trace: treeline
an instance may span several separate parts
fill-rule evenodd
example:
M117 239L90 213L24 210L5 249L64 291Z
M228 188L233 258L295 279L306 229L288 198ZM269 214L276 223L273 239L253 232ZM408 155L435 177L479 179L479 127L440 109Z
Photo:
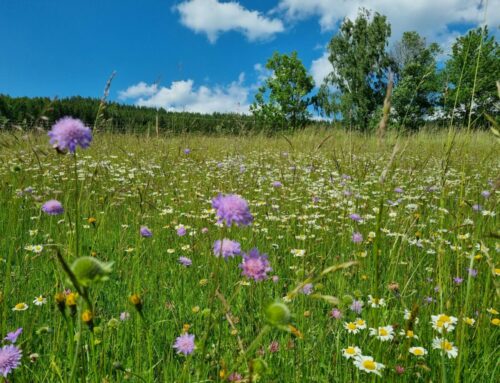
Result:
M168 131L178 133L184 132L223 133L240 133L258 131L266 129L263 123L251 115L224 113L203 114L187 112L170 112L163 109L156 110L151 108L120 104L115 102L106 102L101 110L101 115L98 121L99 129L117 132L148 132L155 133L157 127L162 132ZM95 125L101 103L101 99L79 97L79 96L61 99L52 100L46 97L37 97L33 98L23 97L15 98L0 94L0 127L9 127L13 124L20 125L24 128L37 127L47 127L60 118L66 116L73 116L80 119L90 126Z
M251 110L256 117L270 126L280 126L284 120L294 128L309 124L312 108L348 128L368 132L375 129L382 117L384 100L390 82L393 88L388 124L391 129L414 131L430 124L439 127L454 125L475 128L487 126L489 122L498 117L500 109L497 82L500 78L500 49L494 35L490 34L487 27L474 29L456 39L447 60L443 62L442 51L438 44L428 42L415 31L408 31L389 49L391 27L386 17L378 13L373 14L361 8L355 20L345 19L328 45L328 57L332 70L321 84L315 84L295 52L288 54L274 53L265 66L273 73L258 91ZM319 90L314 94L315 85Z

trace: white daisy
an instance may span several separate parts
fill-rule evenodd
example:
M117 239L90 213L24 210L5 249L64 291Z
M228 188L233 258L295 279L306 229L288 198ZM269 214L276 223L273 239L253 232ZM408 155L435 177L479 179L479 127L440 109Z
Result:
M369 373L373 373L377 375L381 376L381 372L385 367L383 364L375 362L372 357L368 356L358 355L355 359L354 364L356 367L362 371Z
M361 350L359 347L355 346L350 346L342 350L342 355L347 359L355 358L356 356L360 356L361 354Z
M380 340L383 341L388 341L393 339L394 335L394 331L393 326L389 325L387 326L383 326L376 329L374 328L370 328L370 335L375 336Z
M452 358L456 358L458 354L458 347L454 346L452 342L450 342L443 338L437 338L437 337L433 340L432 347L434 349L439 349L446 353L447 357L451 359Z

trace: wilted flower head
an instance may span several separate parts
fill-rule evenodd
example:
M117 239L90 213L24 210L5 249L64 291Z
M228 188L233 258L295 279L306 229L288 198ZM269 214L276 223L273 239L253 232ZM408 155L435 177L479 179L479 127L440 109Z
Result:
M174 345L174 349L176 349L178 354L183 353L181 354L188 355L192 353L193 353L195 346L194 342L195 336L187 333L186 333L176 338Z
M42 211L49 215L59 215L64 213L64 209L60 201L54 200L49 200L42 205Z
M51 145L60 150L68 150L72 153L76 152L76 147L87 148L92 140L92 134L90 128L85 126L81 120L68 117L63 117L54 124L52 128L48 133Z
M13 345L5 345L0 350L0 374L5 378L11 371L19 366L22 355L22 351L17 347Z
M103 281L107 280L109 278L108 276L112 271L113 262L107 263L102 262L93 257L85 256L79 258L75 260L71 266L71 269L76 278L81 285L87 287L94 282Z
M241 254L241 247L238 242L227 239L219 240L214 242L213 250L216 257L220 257L222 255L226 259L229 257L233 257Z
M140 234L141 236L146 238L147 237L152 237L152 231L146 226L141 226L140 229Z
M252 278L256 281L263 280L267 278L267 273L272 270L269 264L266 254L259 254L258 250L255 248L248 253L243 255L243 262L238 266L243 269L242 275Z
M227 195L220 194L212 200L212 207L217 210L218 223L225 221L227 226L231 226L233 223L238 226L242 225L244 226L248 225L253 221L253 217L250 212L247 202L239 196L233 194Z

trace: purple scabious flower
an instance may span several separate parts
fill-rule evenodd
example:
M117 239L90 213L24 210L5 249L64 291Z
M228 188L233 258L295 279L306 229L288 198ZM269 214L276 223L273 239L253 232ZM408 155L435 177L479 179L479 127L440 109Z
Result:
M402 188L398 187L397 186L394 190L394 192L399 193L403 193L404 191Z
M49 200L42 205L42 211L49 215L59 215L64 213L64 209L60 201L54 200Z
M472 209L476 212L481 212L482 210L482 206L479 204L474 204L472 207Z
M178 236L184 236L186 233L187 232L185 227L182 225L180 225L177 229L176 231Z
M353 220L353 221L360 222L362 219L360 215L356 213L354 213L349 215L349 218Z
M0 348L0 374L5 378L11 371L15 369L20 365L20 361L22 356L22 351L17 347L13 345L7 345Z
M178 260L180 264L181 264L186 267L188 267L192 265L192 260L186 257L182 256L178 258Z
M226 195L219 194L217 197L212 200L212 207L217 210L218 223L225 221L227 226L231 226L233 223L238 226L247 226L254 220L249 210L248 203L244 199L237 195L232 194Z
M143 237L152 237L153 234L150 229L146 226L141 226L140 229L140 235Z
M13 332L9 332L5 338L3 339L11 343L15 343L17 340L17 339L22 332L23 330L23 328L18 328L17 330Z
M191 153L191 149L187 148L184 149L184 154L189 155Z
M463 282L463 278L456 276L458 277L454 277L453 280L455 284L459 285Z
M267 278L267 273L273 269L271 268L266 254L259 254L258 250L255 248L248 253L243 255L243 262L238 266L243 270L242 275L243 275L249 278L253 278L256 282Z
M176 338L173 348L176 349L178 354L183 354L187 356L188 355L193 353L195 346L194 342L195 336L187 333L184 334Z
M478 270L470 268L467 269L470 276L472 277L476 277L478 273Z
M363 302L359 300L354 300L351 305L350 308L350 310L358 314L360 314L362 310L363 304Z
M276 188L281 188L283 186L281 182L279 181L274 181L272 184L273 187Z
M214 255L219 258L221 255L226 259L230 257L234 257L236 255L241 255L241 246L238 242L227 239L221 240L215 240L213 247Z
M357 232L354 232L352 236L352 242L357 244L362 242L363 241L363 237L361 233Z
M485 190L481 192L481 196L485 198L489 198L491 195L490 191L486 190Z
M54 124L48 134L50 138L50 144L60 150L68 150L72 153L76 152L76 147L79 146L84 149L87 148L92 140L92 134L90 128L85 126L81 120L68 117L63 117Z
M339 309L335 308L330 312L330 316L333 318L338 320L339 319L342 317L342 313Z
M310 295L313 291L313 284L311 283L306 283L302 288L302 293L306 295Z

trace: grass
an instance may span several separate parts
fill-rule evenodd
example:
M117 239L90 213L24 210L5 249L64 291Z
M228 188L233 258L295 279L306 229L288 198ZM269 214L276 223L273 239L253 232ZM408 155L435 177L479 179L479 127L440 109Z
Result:
M349 382L353 381L410 382L493 382L498 380L499 335L498 316L498 219L498 144L486 133L451 132L400 137L389 135L382 141L363 135L311 130L284 137L209 137L194 135L154 138L98 133L89 149L77 151L76 166L72 155L61 155L52 150L45 135L21 132L0 134L0 319L1 336L22 326L23 332L16 343L23 351L22 365L7 376L11 382L124 382L196 382L225 381L236 371L246 382ZM74 317L66 307L63 316L55 301L55 295L69 289L75 290L57 258L57 250L69 265L79 256L91 255L104 262L115 262L109 280L89 286L93 330L80 317L87 305L80 296ZM245 252L255 247L268 255L272 269L266 281L256 282L241 276L241 256L225 261L213 256L213 242L223 237L238 241ZM220 192L240 194L248 201L255 222L249 227L218 228L210 200ZM385 366L381 377L358 370L341 352L352 345ZM267 324L264 312L270 303L284 299L292 314L291 327L279 328ZM388 343L378 340L365 329L350 335L343 324L362 317L370 328L393 325L395 336ZM455 330L440 336L430 323L431 316L443 313L458 318ZM177 337L186 331L195 335L196 349L190 356L178 355L172 347ZM458 358L449 358L431 346L435 336L444 337L458 348ZM49 216L40 212L43 201L58 198L66 208L64 216ZM423 346L429 354L419 358L407 352L411 346ZM367 295L385 299L385 307L370 308ZM365 302L360 315L349 309L354 299ZM149 226L154 236L145 239L138 234L141 225ZM143 304L140 312L130 302L129 296L136 293ZM398 333L412 327L419 339L408 339ZM184 267L177 261L181 255L192 259L192 266ZM31 302L42 294L48 302L38 307ZM25 312L11 309L22 301L30 306ZM404 309L410 310L419 319L404 320ZM313 291L309 296L301 292L306 283L312 283ZM351 241L354 231L363 235L361 244ZM188 228L185 236L176 235L178 224ZM339 320L330 315L335 307L343 314ZM356 223L348 215L358 213L364 220ZM304 256L293 256L292 249L304 250ZM124 311L130 314L128 321L118 319ZM476 320L472 326L463 321L464 316ZM281 181L282 188L272 187L274 181ZM42 251L29 246L43 245ZM487 189L489 198L480 195ZM342 264L339 270L327 269Z

